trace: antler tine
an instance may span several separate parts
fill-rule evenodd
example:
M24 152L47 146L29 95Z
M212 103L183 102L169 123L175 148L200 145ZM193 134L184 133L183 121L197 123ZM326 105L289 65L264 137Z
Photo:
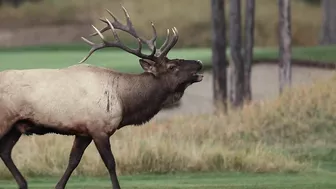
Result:
M128 28L133 30L133 25L130 19L130 17L127 11L124 6L121 5L123 11L126 18L126 22L128 27L130 27Z
M81 37L85 42L92 46L87 56L86 56L79 62L80 64L86 61L93 53L94 52L99 49L100 49L104 48L104 44L103 43L101 44L95 44L87 39L83 37Z
M173 47L174 47L178 40L179 36L178 37L178 32L176 28L177 27L173 27L172 29L173 33L173 37L171 41L169 42L168 43L169 39L169 30L167 30L167 37L164 43L160 49L161 52L160 53L159 57L161 58L165 57L172 48Z
M92 46L88 56L83 59L80 63L84 62L93 52L99 49L107 47L117 47L122 49L141 58L153 60L160 59L166 56L173 46L177 43L178 37L178 33L176 27L172 28L173 33L173 37L174 38L170 39L170 33L168 28L167 33L167 37L164 43L157 53L156 43L157 37L157 32L155 26L153 22L151 22L151 26L153 31L153 37L148 40L143 38L139 36L134 28L129 15L125 7L121 6L123 10L127 22L125 25L121 23L113 13L107 9L106 10L111 16L115 20L111 23L108 19L104 19L100 18L99 20L105 23L108 26L106 26L100 30L93 26L95 32L89 36L99 35L103 42L103 43L99 44L95 44L92 42L84 38L82 38L85 42ZM132 49L124 45L120 40L117 34L116 29L122 30L122 31L126 32L132 36L137 39L139 45L137 49ZM108 42L101 33L111 29L114 37L116 41L114 42ZM152 51L150 55L146 55L141 52L142 48L142 43L146 44L149 48Z
M152 52L151 55L153 56L156 52L156 47L155 47L157 36L156 28L155 28L153 22L152 25L153 33L154 35L152 39L148 40L141 38L136 32L134 28L129 15L125 7L123 6L121 6L123 11L126 18L126 25L123 25L112 12L107 9L106 10L109 14L114 20L115 21L111 24L113 25L115 29L118 29L128 33L132 36L136 38L141 40L141 42L145 44L149 47ZM99 31L102 33L110 29L109 25L105 20L101 19L100 20L106 24L108 25L106 26ZM94 36L98 34L97 32L94 33L89 36Z
M167 45L170 37L170 33L168 28L167 31L167 33L166 38L164 42L158 51L159 56L161 53L162 55L162 51L165 47L166 48Z
M98 30L102 33L103 33L108 30L109 30L109 28L108 24L104 19L100 18L99 20L105 23L106 24L108 25L106 26L100 30ZM93 33L88 36L92 37L98 35L98 33L96 32Z
M174 45L175 47L175 45L177 42L179 38L178 31L176 27L173 27L174 31L173 29L174 36L172 44L170 48L172 48Z
M97 50L107 47L117 47L122 49L141 58L149 59L154 58L150 55L145 55L141 53L142 47L141 41L140 38L137 38L139 46L137 49L132 49L122 44L118 35L116 32L114 27L112 23L106 18L106 24L107 22L109 26L112 31L114 37L116 41L114 42L108 42L102 34L96 27L92 25L92 26L96 32L100 37L102 39L103 43L97 44L95 44L87 39L83 37L82 38L85 42L92 46L92 47L90 50L88 55L82 59L79 63L82 63L88 59L91 55L91 54Z
M151 22L152 29L153 31L153 36L154 34L153 38L152 38L148 41L146 43L148 46L152 51L151 56L154 56L156 52L156 48L157 32L153 22Z
M141 57L143 58L147 58L151 56L149 56L143 55L141 52L142 48L142 44L140 38L137 38L139 46L136 50L131 49L121 43L120 39L116 32L114 27L110 21L106 18L106 20L111 29L115 39L117 40L117 43L118 47L119 47L128 52ZM112 44L111 42L110 44Z
M121 5L123 11L126 18L126 22L128 30L129 30L128 32L135 37L139 38L143 43L147 44L147 45L152 51L151 55L153 56L156 52L156 44L157 34L156 29L153 22L151 22L151 24L153 32L154 35L152 39L148 40L146 40L138 36L134 28L129 15L128 12L125 7Z
M115 21L119 22L117 18L110 10L106 9L105 9L110 15L114 20Z
M106 9L105 9L114 20L114 24L113 22L115 28L120 29L123 31L127 32L127 28L123 25L121 24L117 18L110 10ZM105 23L106 24L108 25L106 26L102 29L99 31L102 33L110 29L109 25L107 21L101 18L99 20ZM95 33L91 34L90 35L90 36L94 36L98 34L96 31ZM135 35L134 37L136 37Z
M85 42L92 46L87 56L82 59L79 63L82 63L88 59L92 54L94 52L97 50L101 49L105 47L105 43L97 44L95 44L91 41L83 37L81 37ZM105 42L105 39L101 32L94 26L92 24L92 26L94 29L104 42Z

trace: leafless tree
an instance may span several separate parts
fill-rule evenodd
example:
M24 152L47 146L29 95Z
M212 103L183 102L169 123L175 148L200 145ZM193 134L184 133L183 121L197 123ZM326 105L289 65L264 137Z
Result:
M225 10L225 0L211 0L212 16L212 53L213 75L213 80L214 100L214 104L217 111L226 111L227 107L227 72L226 47L226 43Z
M322 0L322 22L321 39L320 43L324 45L335 44L336 44L336 1L334 0Z
M244 101L244 69L242 53L242 44L241 37L242 39L241 30L241 0L230 0L230 27L229 31L230 37L230 49L231 61L232 65L230 65L230 100L233 107L238 107L242 105Z
M244 50L244 100L249 102L252 98L251 85L251 70L253 58L254 35L254 29L255 9L255 0L246 0L245 11L245 38L244 45L245 43Z
M291 84L291 78L292 74L291 65L291 17L291 11L290 0L278 0L279 12L279 54L280 58L279 65L279 92L282 93L285 87L289 87Z

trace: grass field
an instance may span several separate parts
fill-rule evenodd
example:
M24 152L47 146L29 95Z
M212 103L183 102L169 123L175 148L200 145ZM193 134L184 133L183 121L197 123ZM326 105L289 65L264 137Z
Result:
M46 46L14 48L0 49L0 70L11 69L48 68L60 68L76 64L85 56L86 56L89 50L89 46L77 45L60 46L56 45L54 46ZM141 71L141 67L138 63L138 58L135 56L119 50L111 49L106 49L101 51L98 51L92 55L86 62L87 63L116 69L120 71L135 72ZM336 46L319 46L315 47L293 47L293 59L325 62L332 64L336 62ZM211 49L207 48L192 48L190 49L179 49L173 50L169 53L169 57L172 58L198 59L203 61L206 68L211 68ZM254 59L257 60L269 59L273 60L278 58L278 48L255 48L254 53Z
M199 189L203 188L212 189L334 189L336 186L335 174L324 173L322 174L262 174L226 173L204 173L200 174L192 174L146 175L120 176L120 182L122 189ZM86 177L72 177L68 183L67 188L72 189L104 189L111 188L110 180L106 178ZM59 178L34 178L29 180L29 188L44 189L53 188L57 182ZM18 187L13 182L5 181L0 181L0 189L14 189Z
M69 66L78 63L83 57L87 55L87 51L81 51L41 51L19 52L6 52L0 53L0 68L1 70L13 68L21 69L34 68L59 68ZM92 55L85 63L114 68L121 71L134 72L139 72L141 69L140 65L136 56L125 53L127 52L117 51L106 51L102 52L98 52ZM207 65L210 65L208 59L210 55L210 51L207 49L193 49L191 50L180 50L172 51L170 54L171 57L187 58L192 59L199 59L208 62Z

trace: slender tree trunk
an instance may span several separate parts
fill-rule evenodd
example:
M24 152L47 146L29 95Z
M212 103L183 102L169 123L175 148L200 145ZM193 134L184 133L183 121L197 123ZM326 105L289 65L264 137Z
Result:
M233 107L239 107L243 105L244 93L244 67L241 49L242 44L241 39L241 0L231 0L230 3L230 30L229 28L230 34L230 52L232 63L230 71L230 100Z
M212 18L212 52L213 74L213 80L214 100L214 104L217 111L227 111L227 74L226 67L227 69L226 50L226 46L225 17L224 0L211 0Z
M279 54L280 58L279 65L279 82L280 86L279 89L280 93L282 93L285 87L290 87L291 83L291 78L292 74L291 67L291 15L290 0L278 0L279 12Z
M244 100L249 101L252 99L251 84L251 70L253 58L254 35L254 29L255 9L255 0L246 0L245 21L245 36L244 59L245 57L244 64Z
M322 20L321 38L320 43L323 45L336 44L336 0L322 0Z

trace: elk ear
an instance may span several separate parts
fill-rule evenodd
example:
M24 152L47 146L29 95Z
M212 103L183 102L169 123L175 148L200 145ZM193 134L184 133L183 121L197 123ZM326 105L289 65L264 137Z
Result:
M154 74L156 77L157 73L157 70L155 66L156 63L153 61L145 59L140 59L139 61L142 68L147 72Z

